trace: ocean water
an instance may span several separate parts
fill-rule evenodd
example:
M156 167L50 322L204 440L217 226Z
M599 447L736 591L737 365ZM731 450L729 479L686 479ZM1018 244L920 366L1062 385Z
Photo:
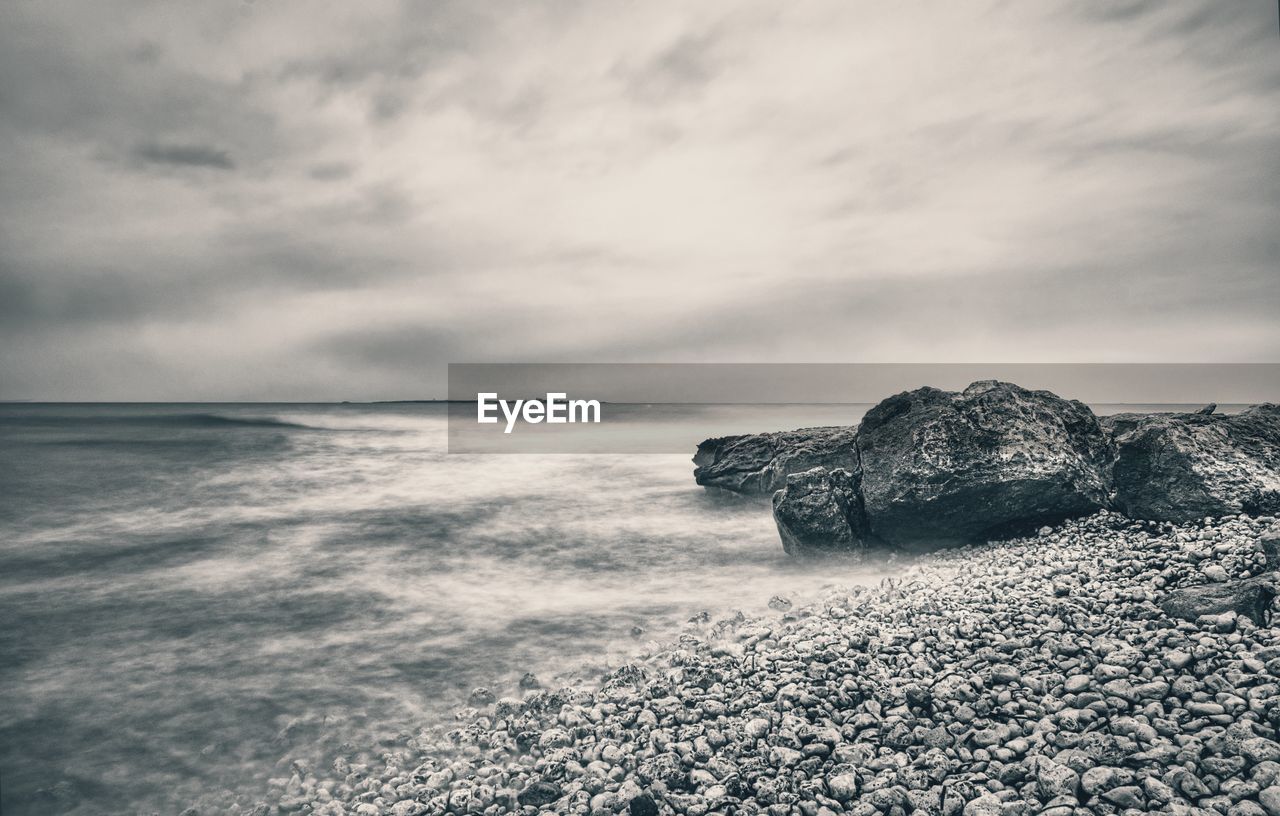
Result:
M0 404L0 778L3 814L175 813L195 803L203 813L236 812L267 793L267 778L284 775L294 758L326 766L336 754L385 751L422 726L445 721L476 685L514 696L525 671L544 681L583 680L676 636L698 612L767 614L770 596L815 599L827 586L879 580L886 565L798 564L783 557L766 502L712 496L692 482L690 457L699 439L724 433L855 422L865 406L700 406L660 415L689 436L687 453L676 455L448 455L443 405L66 405Z

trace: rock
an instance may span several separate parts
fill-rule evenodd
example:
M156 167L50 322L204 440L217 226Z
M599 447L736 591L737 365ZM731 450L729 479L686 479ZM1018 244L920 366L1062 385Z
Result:
M1143 790L1149 802L1154 804L1161 805L1171 802L1176 795L1170 786L1155 777L1147 777L1142 782Z
M1195 413L1201 415L1213 415L1217 409L1217 404L1212 402L1196 410Z
M1074 675L1067 678L1064 684L1064 689L1067 693L1076 694L1086 690L1092 685L1092 678L1088 675Z
M806 555L837 551L856 551L862 549L867 536L865 519L855 480L850 472L842 469L830 470L817 467L806 471L789 475L785 486L773 496L773 516L782 541L784 551L792 555Z
M827 776L826 782L829 793L832 798L842 803L852 801L858 795L858 778L855 770L850 768Z
M1047 391L1033 391L998 381L979 381L957 394L927 387L889 397L868 411L856 435L864 506L871 533L888 542L914 548L959 544L1024 531L1097 510L1109 502L1109 466L1114 452L1094 413L1080 402L1064 400Z
M644 784L649 785L660 782L670 789L683 789L688 783L688 773L680 759L675 755L668 752L642 760L638 765L636 771L638 779Z
M1115 788L1102 793L1102 798L1114 805L1121 808L1143 809L1146 803L1141 787L1130 785Z
M1043 757L1036 767L1036 779L1042 798L1051 799L1060 796L1076 796L1080 782L1080 777L1075 771L1052 760Z
M770 729L770 724L769 720L762 718L753 718L745 723L744 730L748 737L754 740L761 739L767 735Z
M781 596L772 596L768 603L768 607L776 611L784 612L790 610L793 605L789 599Z
M1221 565L1215 564L1211 564L1203 569L1202 573L1208 581L1219 583L1227 581L1230 577L1226 570Z
M991 794L983 794L965 804L963 810L963 816L1001 816L1002 810L1002 803L1000 799Z
M1267 570L1275 570L1280 569L1280 521L1273 524L1261 534L1257 542L1258 548L1264 555Z
M1263 575L1243 580L1188 587L1171 591L1160 603L1161 609L1171 617L1194 621L1204 616L1217 616L1232 612L1248 618L1258 625L1263 625L1269 618L1271 604L1277 593L1277 578L1275 573L1268 573Z
M1241 741L1240 752L1250 763L1259 764L1266 761L1280 761L1280 743L1261 737L1254 737Z
M858 468L855 437L856 427L846 426L809 428L791 431L720 437L706 440L699 445L693 460L695 466L694 477L697 484L753 495L770 495L784 486L788 475L820 467L830 470L840 468L856 475Z
M537 807L553 803L563 795L561 788L554 783L546 781L537 781L524 788L518 795L517 800L522 805L529 805Z
M647 793L643 793L638 796L633 797L628 804L628 812L630 816L658 816L660 812L658 805L652 796Z
M1081 787L1086 794L1093 796L1122 785L1127 781L1127 774L1120 769L1104 766L1098 766L1086 770L1081 776Z
M541 687L541 683L533 673L527 672L521 676L518 684L520 689L525 690L533 690Z
M1280 786L1272 786L1262 790L1258 795L1259 802L1269 816L1280 816Z
M1266 514L1280 511L1280 406L1262 403L1236 415L1196 414L1124 414L1106 418L1104 425L1111 430L1117 451L1113 474L1116 506L1133 518L1181 522L1241 513Z

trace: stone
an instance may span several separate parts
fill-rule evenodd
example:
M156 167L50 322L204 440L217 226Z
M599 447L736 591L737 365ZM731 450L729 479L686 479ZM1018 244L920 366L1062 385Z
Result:
M1009 383L980 380L958 394L927 387L895 395L874 406L864 417L857 433L857 451L861 466L860 486L870 533L880 539L909 549L929 549L1006 536L1095 511L1109 502L1109 466L1113 456L1111 444L1093 413L1081 402L1065 400L1047 391L1031 391Z
M1227 812L1227 816L1267 816L1267 812L1257 803L1246 799L1236 802Z
M1167 804L1173 800L1176 794L1171 787L1155 777L1148 777L1142 780L1143 790L1149 802L1159 805Z
M1086 770L1081 776L1081 788L1089 795L1097 795L1113 788L1121 786L1126 780L1127 773L1115 767L1099 766Z
M1253 737L1242 741L1240 747L1240 754L1250 762L1256 764L1268 761L1280 761L1280 743L1261 737Z
M1120 808L1144 809L1145 801L1141 788L1130 785L1114 788L1101 793L1103 799Z
M843 469L853 474L859 472L856 445L856 428L852 425L810 428L791 431L720 437L706 440L699 445L693 460L695 466L694 477L697 484L744 494L767 496L784 487L787 476L817 467L828 469Z
M1036 768L1036 780L1042 798L1049 799L1061 796L1073 796L1077 793L1080 782L1080 776L1073 770L1046 758L1041 758Z
M632 798L628 804L628 810L629 816L659 816L660 810L654 798L649 793L643 793Z
M1117 449L1113 473L1116 507L1133 518L1181 522L1241 513L1273 514L1280 510L1280 405L1261 404L1234 415L1204 414L1122 414L1106 418L1103 423L1111 432Z
M562 789L554 783L543 780L532 783L518 793L517 799L520 804L538 807L553 803L563 795Z
M526 672L521 677L518 684L522 690L531 690L540 688L541 684L537 677L530 672Z
M963 816L1001 816L1002 810L1002 801L992 794L983 794L965 804L963 810Z
M1248 618L1258 625L1263 625L1269 619L1271 604L1277 593L1277 574L1270 573L1243 580L1187 587L1170 592L1160 602L1161 609L1171 617L1192 621L1196 621L1204 616L1218 616L1232 612Z
M830 796L841 803L848 802L855 798L858 793L858 778L856 772L849 770L826 777L826 782Z
M744 729L748 737L754 740L764 738L768 733L770 729L770 721L763 718L753 718L745 723Z
M1258 539L1258 549L1264 554L1266 569L1272 571L1280 569L1280 521L1269 526Z
M1067 678L1064 684L1064 689L1067 693L1076 694L1086 690L1092 685L1092 678L1087 675L1074 675Z
M684 789L688 784L689 775L679 757L672 753L663 753L640 761L636 769L636 775L643 784L650 785L660 782L670 789Z
M860 551L865 545L867 531L861 501L853 475L844 469L828 470L819 467L787 476L785 487L775 494L773 500L773 515L785 552L791 555L812 555L825 553Z
M1227 581L1230 577L1225 568L1218 564L1211 564L1203 569L1202 573L1207 580L1211 582L1219 583Z
M1280 816L1280 786L1272 786L1263 789L1258 795L1259 802L1269 816Z

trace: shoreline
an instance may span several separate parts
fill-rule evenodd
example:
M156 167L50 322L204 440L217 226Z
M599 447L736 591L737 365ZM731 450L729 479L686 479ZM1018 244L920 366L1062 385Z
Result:
M297 767L274 781L273 798L241 812L417 816L441 813L720 813L1013 816L1156 810L1254 816L1280 814L1280 631L1231 613L1197 622L1172 620L1155 604L1171 589L1255 575L1268 567L1256 540L1274 519L1237 516L1186 524L1139 522L1105 511L1031 537L958 548L917 557L900 575L877 586L838 590L776 618L733 617L684 635L662 652L606 675L598 687L530 691L521 701L477 696L448 733L423 732L407 747L366 765L338 756L329 768Z

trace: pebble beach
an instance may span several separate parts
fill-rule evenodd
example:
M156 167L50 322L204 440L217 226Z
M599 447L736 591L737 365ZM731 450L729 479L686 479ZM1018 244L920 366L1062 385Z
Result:
M1171 590L1259 575L1270 568L1259 539L1274 518L1237 516L1184 524L1138 522L1104 511L1028 537L923 555L880 586L834 591L812 604L789 608L786 598L773 599L781 617L694 620L676 643L601 677L593 687L527 690L522 699L501 698L477 688L452 729L425 730L374 758L353 750L322 767L281 761L269 801L201 803L183 815L309 813L331 816L417 816L448 813L699 814L1001 816L1169 813L1280 816L1280 631L1231 612L1190 621L1169 618L1157 604Z

